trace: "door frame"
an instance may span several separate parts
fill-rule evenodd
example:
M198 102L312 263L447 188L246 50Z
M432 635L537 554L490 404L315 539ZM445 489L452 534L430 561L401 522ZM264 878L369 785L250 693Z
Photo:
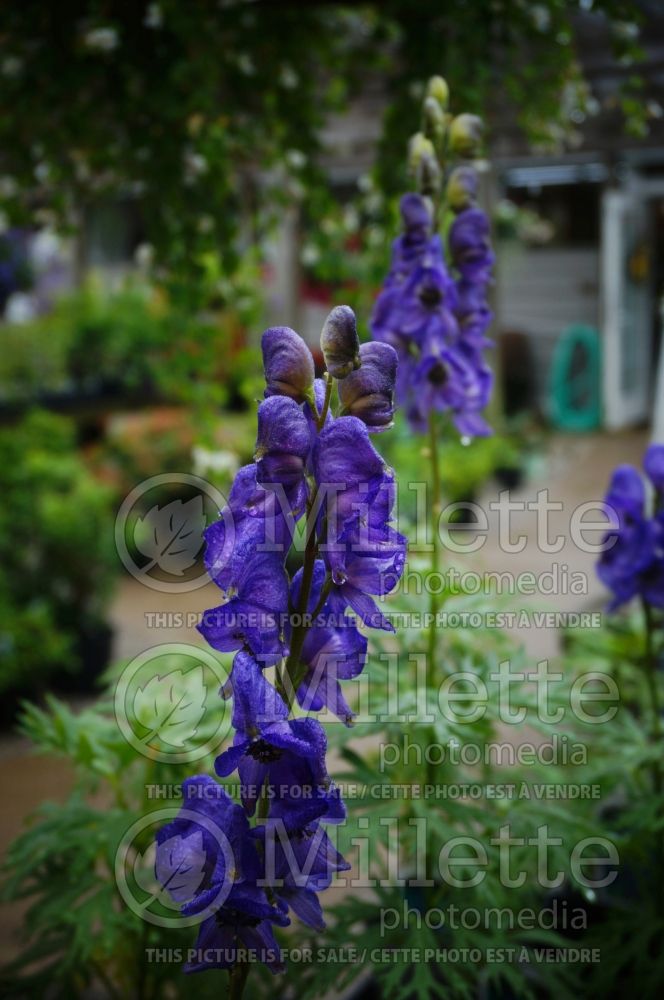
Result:
M642 393L631 399L624 395L621 381L622 341L623 331L622 327L626 281L624 266L624 214L631 205L643 209L651 198L664 197L664 177L643 178L631 172L620 187L605 189L602 200L601 285L602 289L601 304L603 347L602 392L604 424L608 429L617 430L647 418L651 413L653 388L652 384L643 387ZM652 336L650 327L644 341L644 372L651 370Z

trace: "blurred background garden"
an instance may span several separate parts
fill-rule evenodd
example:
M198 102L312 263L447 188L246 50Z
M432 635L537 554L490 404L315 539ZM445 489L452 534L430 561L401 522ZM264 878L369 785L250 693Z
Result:
M7 996L151 997L220 995L213 976L186 982L176 965L146 965L146 946L181 947L188 934L151 927L122 904L112 871L116 845L133 820L159 805L145 797L150 782L179 782L194 769L139 757L116 727L112 695L125 663L157 643L203 644L188 618L218 602L213 584L168 591L130 574L118 553L116 516L126 497L152 477L162 477L137 501L123 538L137 566L149 563L153 510L192 502L195 476L225 495L238 468L253 459L256 406L263 389L260 336L268 325L291 325L311 346L318 364L320 327L334 304L352 305L363 341L399 228L398 198L412 186L405 155L430 74L445 74L455 107L486 119L480 203L490 215L497 266L492 292L495 392L488 416L495 435L470 442L449 439L440 450L443 500L491 502L506 488L516 500L532 501L543 487L562 505L552 524L564 535L575 506L602 497L615 464L639 462L648 440L664 441L664 6L657 0L385 0L381 3L269 0L64 1L25 0L0 12L0 773L6 865L0 950ZM300 967L292 995L368 997L618 995L638 969L638 995L655 996L661 987L661 902L642 903L653 861L652 831L663 829L661 804L647 793L653 754L642 677L629 661L640 639L638 615L629 611L600 631L556 628L451 629L444 641L450 663L486 674L504 655L523 665L550 656L570 681L590 665L621 675L629 694L610 734L601 732L580 781L602 781L604 803L514 805L523 830L554 814L579 838L600 823L618 839L627 861L616 897L590 898L589 941L604 941L606 958L598 969L446 968L442 977L413 982L403 968L328 969L326 978ZM543 574L557 565L588 580L585 592L559 585L553 593L466 593L460 584L443 596L452 610L604 611L609 596L594 575L594 557L566 542L556 556L535 548L536 522L527 510L516 521L531 543L523 553L504 553L493 531L481 552L443 557L463 571ZM416 521L416 496L408 484L425 478L426 447L399 416L380 448L398 472L401 522ZM348 941L372 916L329 892L335 943ZM372 730L329 736L341 766L357 778ZM472 821L458 804L438 816L443 839ZM201 511L200 541L184 580L202 576L202 528L217 516L213 506ZM496 828L504 813L495 801L471 822ZM489 743L501 726L493 716L472 738ZM537 893L526 889L504 906L537 905ZM389 599L394 608L418 606L405 591ZM471 735L442 721L438 737ZM637 902L643 917L640 928L624 916ZM459 947L477 939L465 929Z

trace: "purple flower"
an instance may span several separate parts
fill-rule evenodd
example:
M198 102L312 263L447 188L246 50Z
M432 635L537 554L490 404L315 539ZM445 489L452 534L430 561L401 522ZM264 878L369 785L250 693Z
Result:
M483 213L473 207L461 211L453 223L448 238L452 262L461 275L455 283L445 265L440 237L430 235L430 216L426 202L419 195L409 195L401 201L406 232L394 244L392 266L372 314L371 327L374 339L394 347L398 356L396 399L403 407L412 428L419 433L426 431L431 412L449 412L460 434L472 436L492 433L481 415L489 400L492 386L492 375L483 357L483 349L490 344L484 337L492 316L486 301L486 289L494 259L488 241L488 221Z
M393 425L394 403L394 391L398 359L395 349L388 344L377 342L361 344L360 350L361 368L353 372L339 383L339 396L342 407L341 415L348 415L357 417L363 421L370 432L380 432L388 429Z
M261 484L280 484L286 489L294 490L299 502L303 501L302 491L306 490L304 482L305 468L311 445L309 425L301 408L291 397L273 396L265 400L258 408L258 430L255 453L257 482Z
M234 590L235 594L226 603L205 612L202 621L197 627L206 640L213 648L223 652L241 649L245 646L257 656L274 663L282 657L284 647L281 639L282 623L288 607L288 585L281 555L277 552L256 552L250 548L244 554L245 558L234 563L237 574Z
M352 619L343 614L345 602L337 600L334 591L323 603L306 635L300 656L300 662L307 668L303 679L297 690L298 703L306 710L319 711L326 707L349 726L354 716L343 695L339 681L354 678L360 674L366 662L367 640L357 629ZM322 560L316 560L307 611L310 616L318 609L326 578L326 567ZM299 570L294 576L291 587L291 604L298 607L303 571Z
M222 590L227 591L236 587L247 557L256 552L272 551L280 553L283 560L291 546L295 523L304 512L306 497L300 481L286 491L281 484L258 484L256 479L257 465L251 464L243 467L237 473L229 495L228 505L220 512L220 519L208 527L204 534L206 543L205 562L209 575Z
M314 379L314 362L310 351L303 339L294 331L287 327L274 327L265 331L261 342L266 383L265 396L270 397L276 395L288 396L299 402L310 398Z
M236 731L233 745L216 759L215 768L218 775L225 778L237 768L242 786L242 801L249 816L253 814L264 785L269 786L270 816L283 821L287 829L297 829L321 818L333 823L341 821L345 814L337 789L332 786L325 764L327 741L322 727L313 719L288 720L288 707L266 679L257 662L249 654L241 653L235 659L231 676L233 699L233 725Z
M171 822L160 829L157 835L156 874L158 880L181 907L183 915L212 913L201 925L197 946L202 952L211 948L219 951L212 964L203 957L184 967L188 973L214 967L229 968L236 962L234 953L238 947L255 947L267 956L268 949L278 956L278 949L272 933L272 924L287 926L289 922L284 903L273 904L269 901L264 887L257 884L262 874L261 859L242 808L233 802L224 789L208 776L199 775L185 780L182 785L183 803L181 813ZM280 963L274 959L267 963L277 972Z
M487 282L495 259L489 243L489 222L485 213L475 208L470 208L461 212L452 223L448 237L451 257L455 266L465 280Z
M645 489L643 480L636 469L627 464L615 468L605 500L615 524L604 537L605 548L597 561L597 572L600 579L613 593L612 610L638 596L654 607L664 608L664 519L661 512L649 519L645 512ZM644 468L654 480L658 472L659 455L651 446L644 459Z
M324 488L326 497L324 511L328 538L321 550L339 597L356 612L364 623L373 627L392 630L390 623L379 611L371 597L389 593L398 582L405 562L406 540L389 523L395 495L393 474L385 465L371 443L365 425L355 418L348 417L333 424L320 435L314 454L314 467L319 489Z
M403 569L406 541L391 524L395 495L395 478L371 443L368 431L383 430L392 422L396 356L394 348L376 342L359 349L354 314L340 306L329 315L321 338L329 369L340 381L341 416L329 411L331 379L314 381L311 357L303 341L289 328L272 328L262 337L267 396L259 407L255 462L239 470L220 520L206 531L206 564L212 578L226 594L227 602L205 613L199 629L215 650L238 650L222 696L233 698L234 742L215 759L215 771L223 778L238 769L242 806L236 806L212 779L192 778L191 789L212 794L202 799L201 818L182 816L160 832L157 869L160 880L185 911L206 917L197 939L201 957L189 964L188 971L234 967L238 947L252 948L274 972L282 966L273 926L288 924L287 909L318 930L324 926L317 893L329 885L334 872L349 868L319 825L344 820L344 805L326 770L326 732L314 718L291 718L290 702L295 696L307 711L331 710L348 725L353 717L339 682L359 675L366 661L367 641L345 610L349 605L365 624L391 629L372 599L394 588ZM433 282L443 283L449 305L457 292L440 259L418 261L417 245L428 240L429 214L422 202L405 203L404 258L412 255L413 295L419 294L431 269ZM307 512L305 564L289 584L285 567L296 523ZM224 830L221 849L204 832L211 821ZM247 817L257 814L267 825L250 828ZM276 681L271 684L263 669L275 665ZM305 607L304 621L295 620L293 609ZM426 317L423 334L432 328Z
M305 924L321 932L326 927L317 893L329 887L336 872L349 870L350 866L334 847L322 826L315 822L294 835L286 833L280 823L268 820L265 826L257 829L256 836L261 840L265 862L265 877L273 887L274 895Z

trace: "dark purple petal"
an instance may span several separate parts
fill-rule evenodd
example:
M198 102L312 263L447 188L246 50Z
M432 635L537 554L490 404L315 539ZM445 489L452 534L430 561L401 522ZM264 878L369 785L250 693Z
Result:
M314 379L314 362L310 351L303 339L294 331L287 327L274 327L265 331L262 338L263 361L266 382L265 397L280 395L290 397L299 403L310 397Z
M632 465L621 465L614 470L605 502L613 511L616 515L614 519L619 526L626 517L639 519L643 517L645 501L645 489L643 481L639 473Z
M365 423L370 431L383 431L392 426L394 410L394 391L398 359L395 349L387 343L371 342L360 346L361 367L339 383L339 396L342 407L342 415L349 415L357 417Z

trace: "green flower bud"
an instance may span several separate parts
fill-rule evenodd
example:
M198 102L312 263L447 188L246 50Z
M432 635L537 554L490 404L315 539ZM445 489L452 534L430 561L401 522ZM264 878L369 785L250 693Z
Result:
M440 149L445 134L446 122L446 118L445 114L437 100L434 97L430 96L425 99L423 106L423 128L425 136L432 141L436 149Z
M416 172L416 176L418 189L421 194L427 196L435 197L439 194L441 186L442 178L441 170L437 159L435 155L424 155L420 160Z
M449 177L446 190L446 203L456 214L474 205L477 198L479 182L477 171L471 166L465 165L454 168Z
M435 159L435 150L432 142L421 132L417 132L409 139L408 154L408 164L410 171L416 175L421 162L424 157L431 157Z
M435 99L440 106L442 110L446 109L449 98L449 88L444 78L438 75L436 75L430 78L427 88L427 97L431 97Z
M482 119L475 115L465 113L457 116L452 120L449 133L450 145L452 152L464 158L470 159L475 158L479 155L484 128Z
M359 339L357 333L355 315L352 309L344 304L334 308L327 317L321 335L320 342L328 372L336 379L344 379L354 370L359 368L361 364Z

